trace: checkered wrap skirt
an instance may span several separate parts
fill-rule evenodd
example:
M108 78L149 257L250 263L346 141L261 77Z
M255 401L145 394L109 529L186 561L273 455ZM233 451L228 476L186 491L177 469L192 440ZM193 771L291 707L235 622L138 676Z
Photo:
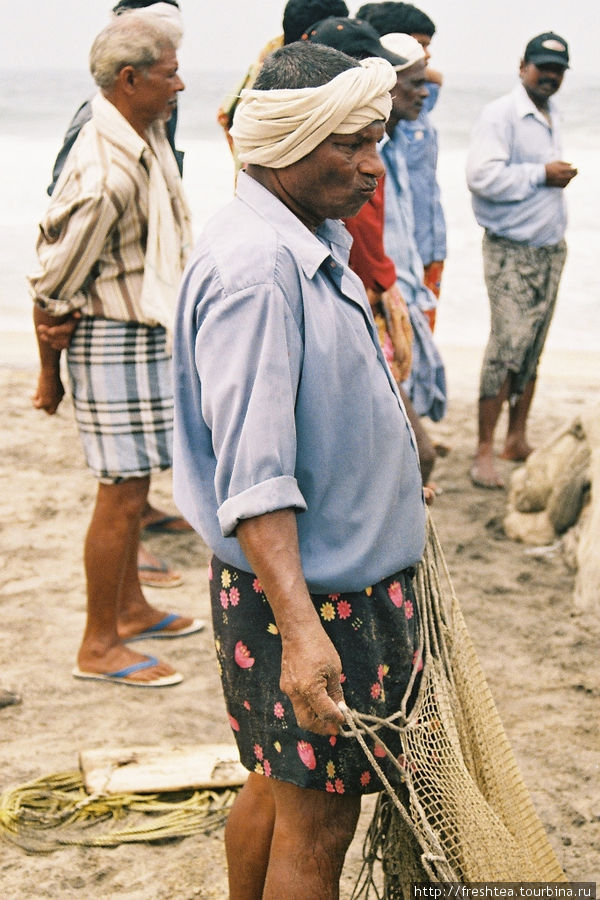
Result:
M166 350L166 333L163 327L152 327L138 323L87 317L80 320L67 354L68 366L75 415L88 466L102 483L117 483L127 479L146 476L152 472L170 468L172 461L173 410L172 361Z

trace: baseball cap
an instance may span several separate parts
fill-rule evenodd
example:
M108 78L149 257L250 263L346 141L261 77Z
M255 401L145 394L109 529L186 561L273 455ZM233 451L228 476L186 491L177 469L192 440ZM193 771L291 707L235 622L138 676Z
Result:
M383 46L376 31L366 22L362 20L343 17L329 17L313 24L301 38L314 43L320 43L341 51L354 58L359 60L371 57L380 57L388 61L394 67L406 65L406 59Z
M566 41L558 35L552 32L548 32L539 35L531 39L525 48L524 61L536 64L542 64L553 63L561 66L565 68L569 68L569 59L568 46Z
M417 61L425 59L425 52L421 44L413 36L403 33L393 33L383 35L380 39L382 46L386 49L405 59L404 65L395 67L397 71L408 68L415 64Z

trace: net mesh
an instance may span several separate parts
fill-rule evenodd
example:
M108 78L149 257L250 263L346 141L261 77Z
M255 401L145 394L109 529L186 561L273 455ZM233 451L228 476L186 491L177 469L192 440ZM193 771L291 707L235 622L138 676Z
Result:
M566 880L531 801L505 733L454 592L438 538L430 518L426 550L416 576L416 591L422 625L423 668L417 698L409 713L403 708L389 720L380 720L346 709L347 733L357 738L384 783L365 842L365 866L353 897L366 896L375 883L373 871L376 859L383 864L385 898L409 896L411 883L428 881L479 882L558 882ZM374 737L384 724L399 731L403 752L395 759L383 744L397 777L387 781L366 743L365 734Z

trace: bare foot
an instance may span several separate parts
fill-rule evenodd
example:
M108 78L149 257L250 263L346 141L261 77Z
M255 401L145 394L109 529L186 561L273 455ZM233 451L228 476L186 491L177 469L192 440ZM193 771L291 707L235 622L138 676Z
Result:
M168 563L150 552L144 545L140 544L138 552L138 576L141 584L148 587L167 588L179 587L184 581L182 574L175 570L171 569Z
M504 488L504 481L495 468L492 454L478 455L470 471L470 477L472 482L475 486L490 489L500 489Z
M500 455L502 459L518 462L524 462L533 451L533 449L526 441L521 439L517 440L512 440L507 438L503 452Z
M120 680L135 683L146 684L172 678L178 674L169 664L158 660L152 665L147 665L149 658L131 649L124 644L120 643L100 652L94 652L83 647L80 649L77 660L78 666L73 673L76 677L97 676L115 676L118 672ZM130 673L121 675L124 670L136 666L141 666L137 670Z

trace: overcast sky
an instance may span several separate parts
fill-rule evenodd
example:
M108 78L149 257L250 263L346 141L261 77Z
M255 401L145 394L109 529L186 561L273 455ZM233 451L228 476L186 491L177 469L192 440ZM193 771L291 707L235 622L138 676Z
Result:
M433 19L437 27L432 62L446 74L515 71L520 56L528 39L541 31L555 30L569 42L574 75L598 76L598 39L600 19L600 4L595 0L423 0L416 3ZM4 26L0 31L0 68L87 68L87 54L93 38L106 23L115 0L0 0ZM266 40L280 33L284 0L181 0L186 36L180 52L181 69L243 71ZM362 4L347 0L352 15Z

